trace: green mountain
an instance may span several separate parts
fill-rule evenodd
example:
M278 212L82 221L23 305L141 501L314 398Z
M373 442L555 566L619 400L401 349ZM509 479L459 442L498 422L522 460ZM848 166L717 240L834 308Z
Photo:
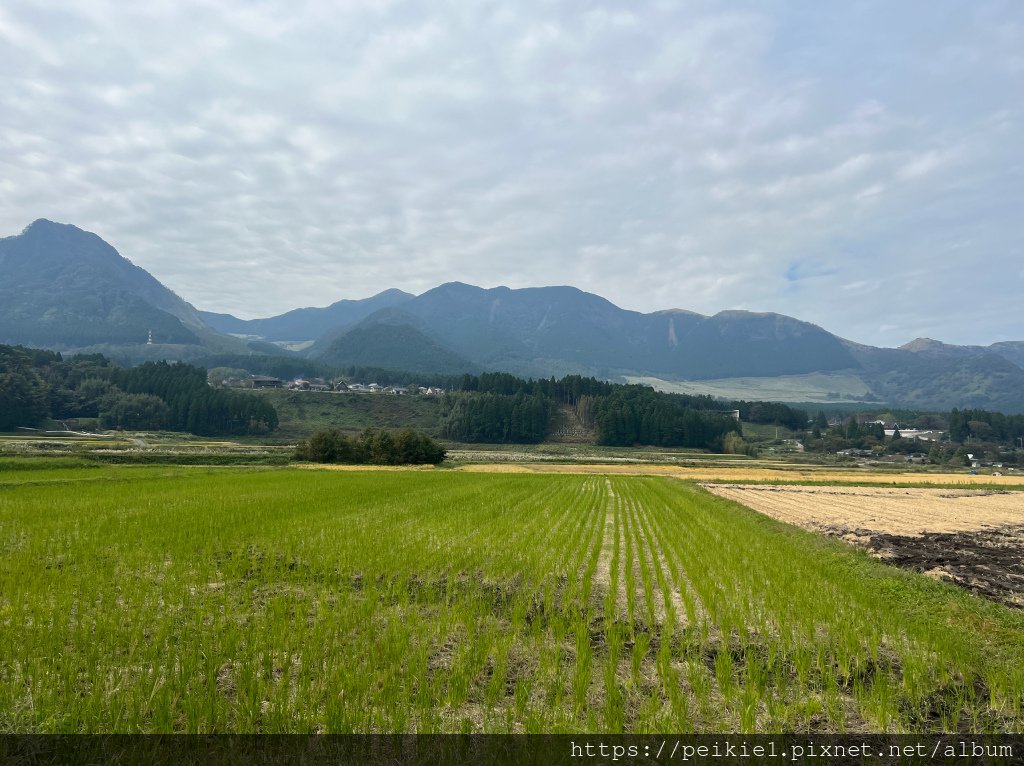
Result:
M343 333L330 342L318 361L341 367L349 366L372 367L420 373L458 374L468 372L478 372L480 368L468 359L446 348L409 324L393 324L385 322L375 322L367 324L361 324Z
M141 268L134 265L96 235L74 227L41 219L28 226L20 235L0 239L0 342L70 348L109 344L146 344L150 330L155 344L198 344L204 325L194 309Z
M422 350L444 361L445 372L462 363L534 377L576 373L614 379L641 379L667 390L682 390L712 393L731 389L741 398L765 398L764 391L791 388L793 401L845 401L882 402L906 408L937 409L980 407L1011 412L1024 411L1024 370L1005 358L1013 344L1004 344L1003 355L990 348L951 346L922 338L901 349L881 349L848 342L813 324L777 314L727 310L710 317L678 310L644 314L623 310L600 297L569 287L485 289L451 282L372 315L353 326L329 333L309 351L325 360L339 361L338 344L344 344L346 362L363 354L386 354L386 366L440 371L441 365L423 367Z
M909 409L946 409L970 407L1010 412L1024 412L1024 370L1000 355L983 347L952 346L931 341L925 342L916 341L895 350L851 345L851 350L858 363L858 370L878 398L893 406Z
M603 298L569 287L550 287L513 290L503 287L488 290L459 283L448 283L393 308L370 316L363 323L370 324L385 321L410 324L448 349L489 369L499 369L522 375L544 376L577 373L607 377L638 373L689 379L706 379L742 375L790 375L855 366L854 359L841 340L813 325L780 315L730 311L710 317L679 310L646 314L623 310Z
M996 342L987 348L1019 367L1024 368L1024 341Z

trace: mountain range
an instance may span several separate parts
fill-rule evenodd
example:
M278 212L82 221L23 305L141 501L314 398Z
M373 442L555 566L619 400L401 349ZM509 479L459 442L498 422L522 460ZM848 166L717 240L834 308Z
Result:
M797 402L868 402L919 409L983 407L1011 412L1024 411L1024 341L978 346L957 346L920 338L896 349L871 347L845 340L814 324L780 314L730 310L707 316L679 309L645 313L624 310L601 297L572 287L482 288L451 281L416 296L393 288L363 300L342 300L323 308L303 308L263 319L243 320L228 314L198 311L96 235L70 225L38 220L16 236L0 239L0 341L71 351L111 351L134 360L153 358L198 358L211 353L295 353L330 365L379 367L427 373L452 373L500 370L533 377L576 373L610 379L645 382L661 389L715 393L727 398L772 399Z

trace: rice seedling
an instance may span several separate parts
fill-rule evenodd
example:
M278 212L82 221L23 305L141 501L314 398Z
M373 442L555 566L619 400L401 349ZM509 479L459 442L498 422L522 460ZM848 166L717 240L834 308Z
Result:
M659 477L390 471L385 472L106 467L0 479L0 730L51 732L523 732L1024 730L1024 620L1018 612L969 596L943 584L883 566L857 551L767 518L690 485Z

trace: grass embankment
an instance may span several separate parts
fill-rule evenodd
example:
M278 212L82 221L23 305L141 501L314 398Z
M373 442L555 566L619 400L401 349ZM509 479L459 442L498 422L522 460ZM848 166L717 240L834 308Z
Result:
M0 727L4 731L262 731L749 731L1024 730L1024 616L931 580L889 568L841 545L784 525L691 486L650 477L475 475L447 472L353 472L219 469L67 468L108 482L57 474L51 483L18 486L15 474L0 474Z
M46 470L68 466L89 467L103 464L134 465L232 466L285 465L290 462L293 450L289 445L261 445L209 440L199 437L169 432L122 434L109 439L93 439L74 436L53 436L28 439L0 435L0 473L12 470Z

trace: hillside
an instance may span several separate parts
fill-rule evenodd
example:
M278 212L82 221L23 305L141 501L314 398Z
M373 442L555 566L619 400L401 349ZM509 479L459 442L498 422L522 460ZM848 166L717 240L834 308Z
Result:
M144 270L134 265L98 236L75 227L40 219L28 227L19 235L0 240L0 342L71 347L80 347L103 343L145 343L151 330L155 344L198 344L204 324L194 309Z
M946 409L970 407L1017 413L1024 411L1024 370L1001 356L986 349L972 350L968 347L947 347L943 349L930 346L916 350L857 347L852 350L864 378L879 399L895 406L910 409Z
M383 428L388 429L413 428L434 436L441 436L441 402L438 397L300 392L281 390L258 390L245 393L251 396L260 397L271 403L278 414L279 424L274 437L289 440L305 439L320 429L335 428L351 434L369 428Z
M368 324L360 324L334 339L317 359L321 362L340 367L350 366L378 368L420 373L454 374L477 371L477 364L446 348L410 325L376 322Z
M987 348L1019 367L1024 368L1024 341L996 342Z

